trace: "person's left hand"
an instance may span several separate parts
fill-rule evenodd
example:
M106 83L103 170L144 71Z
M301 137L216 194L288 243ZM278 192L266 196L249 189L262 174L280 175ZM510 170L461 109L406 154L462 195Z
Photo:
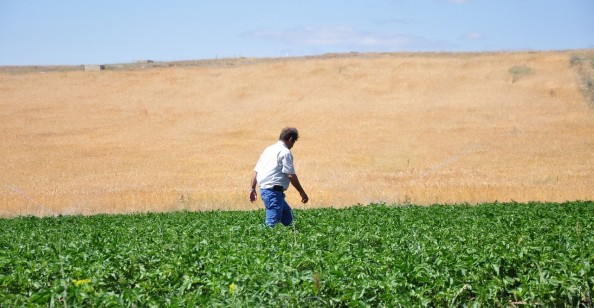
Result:
M250 202L252 202L252 203L256 201L257 197L257 194L255 190L253 191L251 191L250 194Z

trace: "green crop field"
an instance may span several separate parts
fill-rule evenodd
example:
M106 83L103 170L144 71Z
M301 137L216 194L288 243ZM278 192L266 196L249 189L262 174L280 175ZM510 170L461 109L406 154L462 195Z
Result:
M578 201L562 203L501 203L476 205L392 206L380 205L358 206L342 209L296 210L296 225L269 229L262 226L264 215L262 211L236 212L187 212L144 214L46 217L23 217L0 220L0 307L35 306L245 306L386 306L390 307L431 306L555 306L588 307L593 305L594 277L594 201Z

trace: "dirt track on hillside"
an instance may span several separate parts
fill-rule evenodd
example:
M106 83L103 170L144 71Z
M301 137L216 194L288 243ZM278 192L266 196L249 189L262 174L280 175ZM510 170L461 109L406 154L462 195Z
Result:
M262 149L276 140L282 126L297 126L302 136L293 150L298 174L312 202L306 206L298 205L298 195L293 189L287 192L289 203L298 208L329 206L337 207L374 202L421 204L508 201L559 201L594 198L594 112L579 87L579 77L570 61L573 51L476 54L353 54L303 58L271 59L229 59L164 63L139 63L107 67L103 72L84 72L77 68L0 68L0 171L0 215L90 214L180 210L257 209L262 205L247 202L251 171Z

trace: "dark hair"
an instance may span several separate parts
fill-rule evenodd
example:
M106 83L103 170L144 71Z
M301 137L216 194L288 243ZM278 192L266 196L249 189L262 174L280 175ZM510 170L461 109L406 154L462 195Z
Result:
M291 138L296 141L298 139L299 135L298 131L296 128L290 127L285 127L281 132L278 140L287 141Z

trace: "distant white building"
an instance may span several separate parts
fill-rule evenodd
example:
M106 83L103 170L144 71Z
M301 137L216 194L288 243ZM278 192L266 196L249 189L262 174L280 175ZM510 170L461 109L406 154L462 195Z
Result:
M84 65L84 71L100 71L105 69L105 65Z

